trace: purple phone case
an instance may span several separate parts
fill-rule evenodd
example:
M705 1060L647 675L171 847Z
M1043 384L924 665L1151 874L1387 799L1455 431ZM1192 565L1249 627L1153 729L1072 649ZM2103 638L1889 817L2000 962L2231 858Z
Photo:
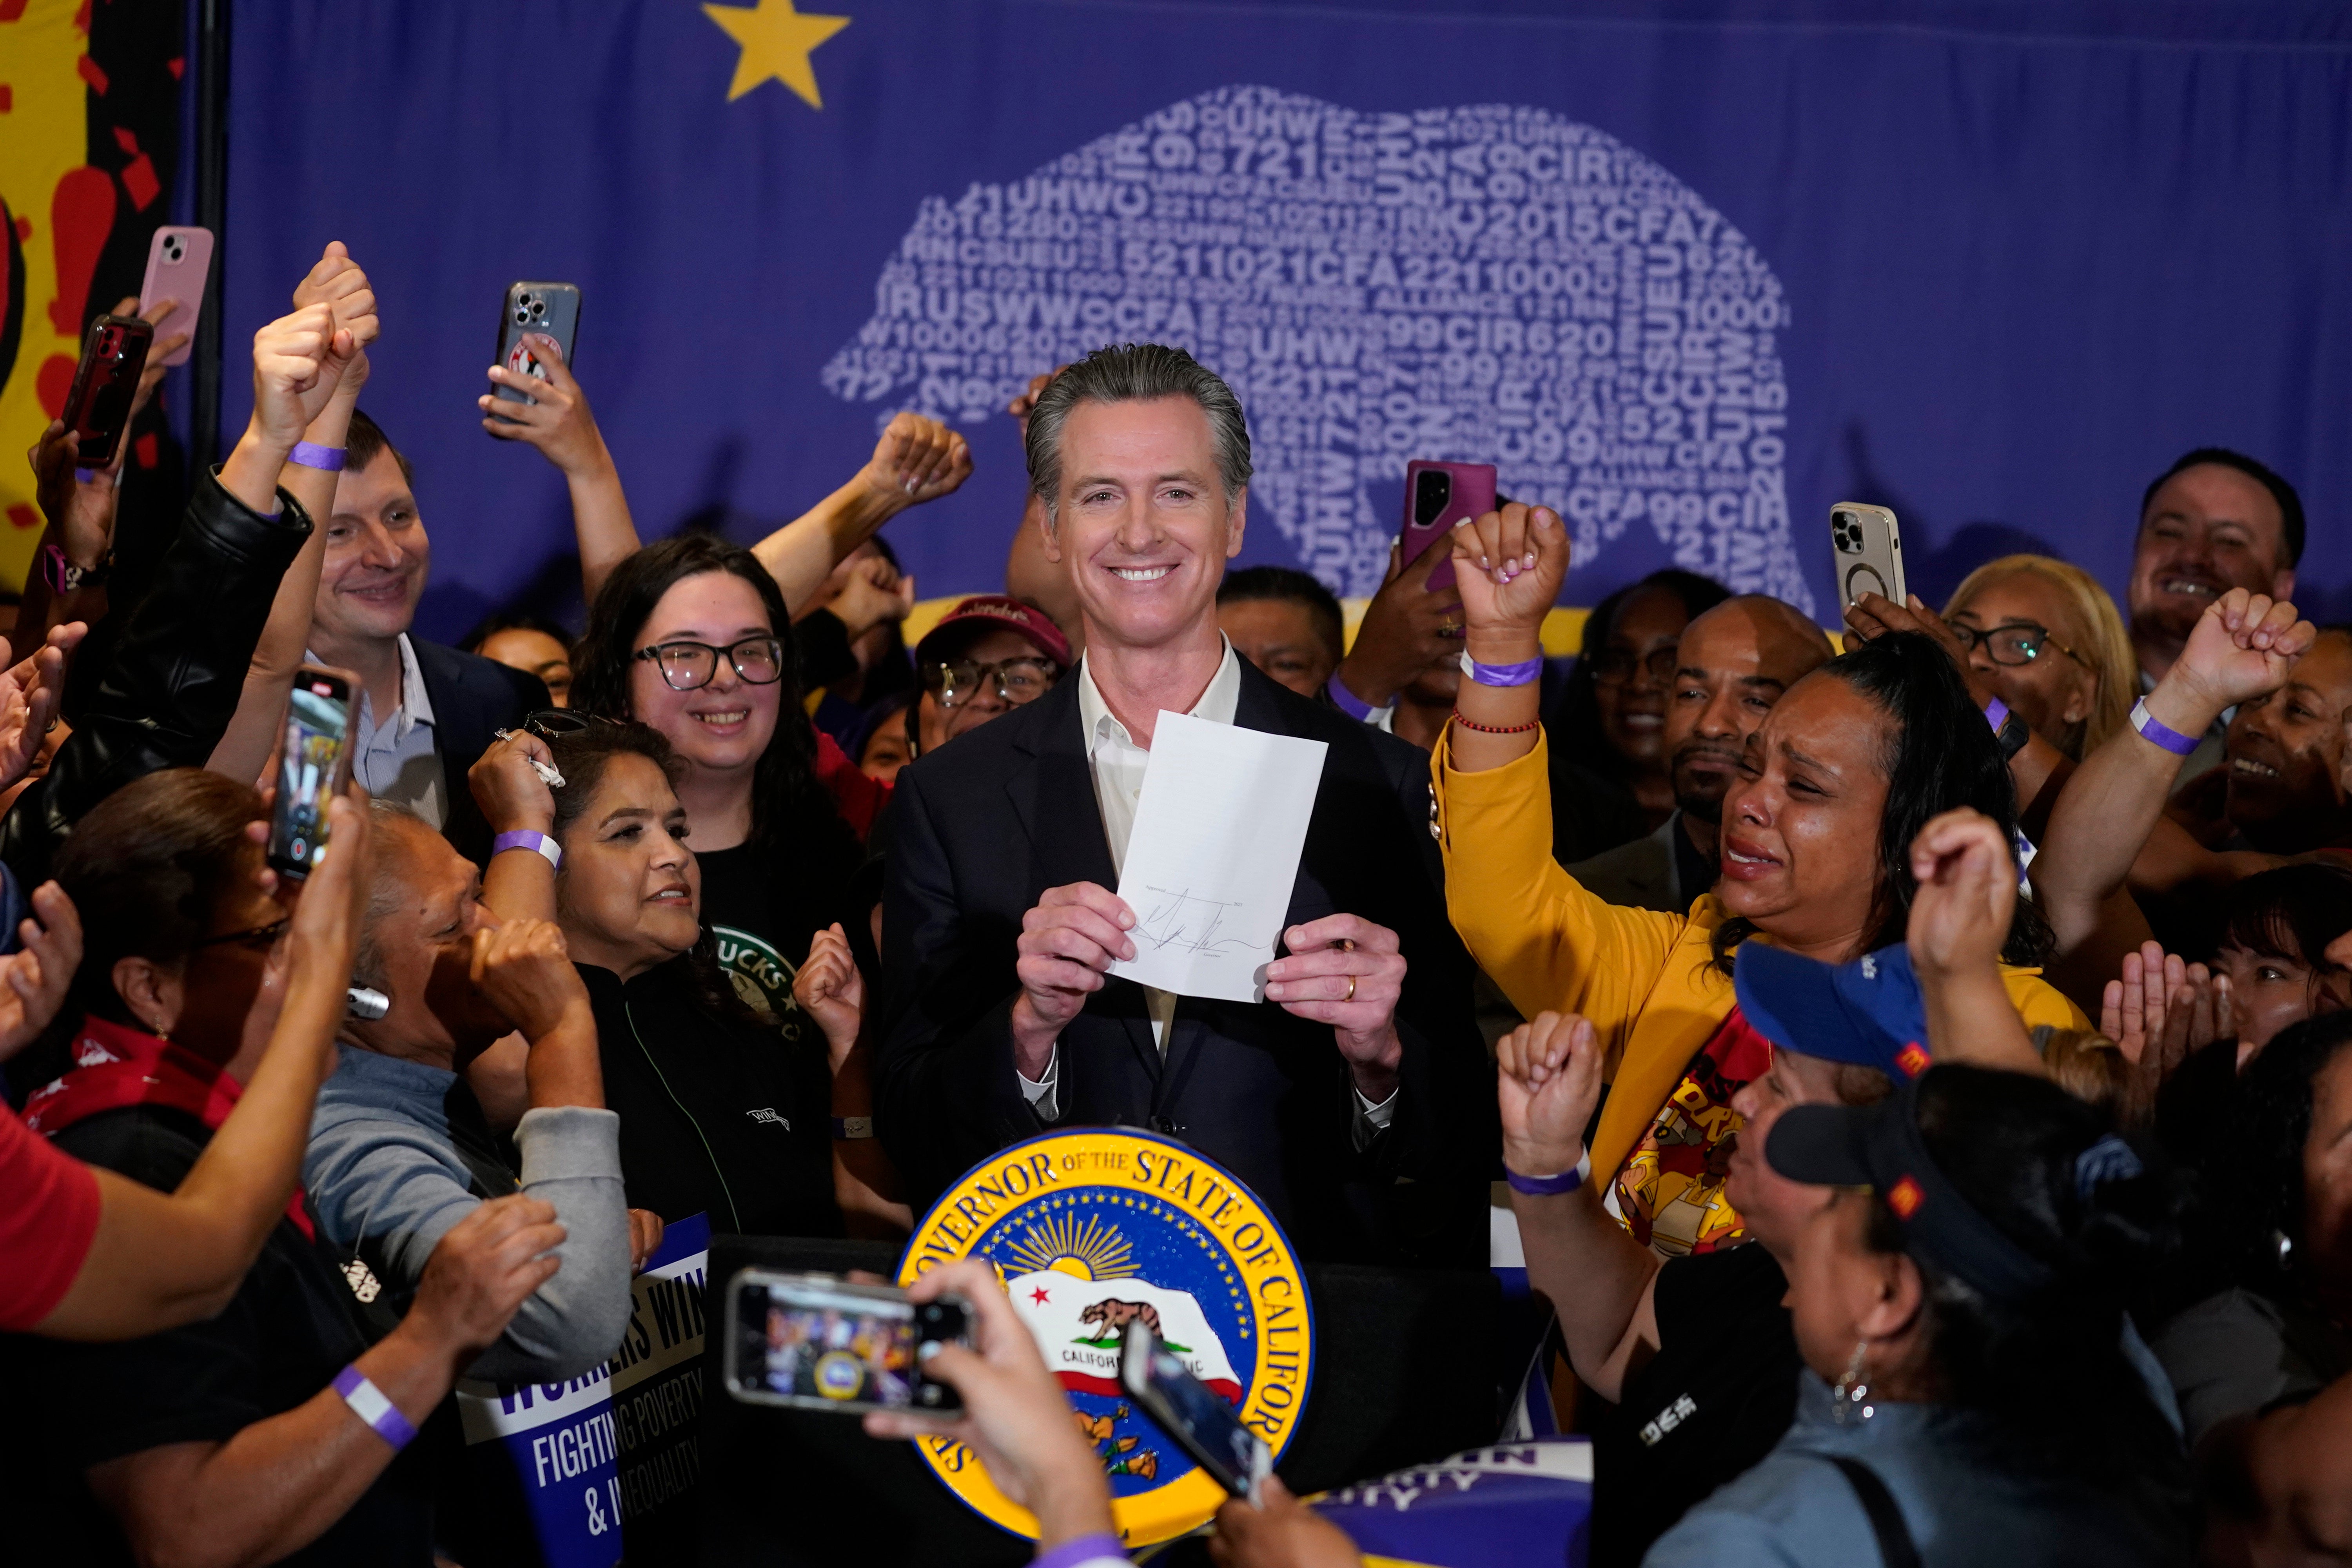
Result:
M1432 547L1447 537L1457 523L1495 509L1497 474L1493 465L1414 460L1409 463L1405 479L1402 556L1403 563L1410 566ZM1444 511L1433 522L1423 525L1413 521L1413 502L1420 473L1430 470L1443 470L1452 478L1452 489ZM1455 586L1454 569L1450 559L1440 563L1430 574L1426 587L1433 592Z

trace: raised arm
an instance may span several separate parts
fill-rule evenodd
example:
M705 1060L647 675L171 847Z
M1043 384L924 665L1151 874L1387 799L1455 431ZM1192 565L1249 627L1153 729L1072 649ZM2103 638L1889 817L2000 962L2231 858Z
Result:
M484 430L496 438L534 446L564 477L572 510L586 603L593 605L609 572L641 547L622 483L585 393L565 360L559 343L547 333L528 334L532 353L547 372L545 380L495 365L487 374L495 384L523 393L531 401L521 404L486 394L478 398Z
M1525 1017L1552 1008L1586 1015L1613 1053L1688 921L1685 916L1612 907L1580 886L1552 858L1553 827L1547 758L1538 711L1539 628L1566 576L1570 543L1559 518L1548 510L1514 503L1455 529L1453 557L1462 596L1469 658L1525 678L1507 686L1465 678L1456 698L1456 713L1432 754L1449 914L1473 956Z
M2039 1076L2045 1070L1999 969L2000 954L2011 929L2018 892L2015 859L1999 825L1983 814L1965 807L1940 814L1922 829L1912 845L1912 870L1918 884L1906 926L1906 946L1921 987L1931 1054L1937 1061L1960 1062Z
M868 462L852 478L812 509L753 545L753 552L772 575L795 619L803 613L834 567L902 510L953 493L971 473L971 458L967 441L940 422L902 411L885 428Z
M206 765L212 771L245 783L258 778L268 764L297 669L304 658L330 528L316 527L280 581L261 636L250 659L235 714ZM340 242L333 242L294 293L295 321L312 321L322 308L331 324L318 376L299 396L307 422L300 438L305 444L340 451L346 442L351 416L369 374L366 348L379 334L373 287ZM288 462L270 480L273 490L279 483L312 519L331 518L338 472L311 464Z
M367 814L347 796L330 803L331 849L319 858L295 908L285 997L268 1049L238 1101L177 1190L167 1195L106 1171L97 1171L103 1206L95 1239L71 1288L35 1331L50 1338L110 1340L134 1337L215 1314L228 1302L289 1200L302 1165L314 1102L335 1062L334 1034L341 1016L365 898L368 833Z
M2164 818L2166 802L2180 766L2181 755L2126 726L2088 756L2062 790L2031 875L2062 956L2070 953L2099 931L2103 912L2152 851L2172 877L2185 879L2223 870L2226 863ZM2316 633L2291 605L2236 588L2207 607L2179 659L2144 702L2155 722L2186 738L2202 734L2227 707L2279 689ZM2138 945L2136 939L2122 942L2124 952Z
M1601 1097L1603 1051L1591 1023L1580 1016L1545 1012L1504 1037L1497 1047L1503 1153L1530 1281L1553 1305L1579 1382L1612 1402L1621 1399L1623 1381L1656 1352L1660 1337L1654 1312L1654 1286L1661 1260L1607 1213L1600 1195L1608 1180L1584 1179L1564 1193L1528 1192L1524 1186L1547 1186L1589 1164L1581 1139Z

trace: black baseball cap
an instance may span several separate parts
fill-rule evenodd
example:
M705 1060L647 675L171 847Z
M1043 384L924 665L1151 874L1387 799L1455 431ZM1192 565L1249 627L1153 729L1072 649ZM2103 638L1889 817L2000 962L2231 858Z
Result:
M2002 1232L1969 1202L1935 1164L1918 1128L1920 1090L1942 1069L1932 1068L1917 1081L1897 1080L1896 1092L1872 1107L1851 1107L1808 1103L1790 1107L1778 1117L1767 1139L1765 1156L1773 1172L1807 1184L1872 1188L1900 1223L1906 1250L1933 1263L1990 1298L2012 1302L2029 1300L2053 1283L2056 1272Z

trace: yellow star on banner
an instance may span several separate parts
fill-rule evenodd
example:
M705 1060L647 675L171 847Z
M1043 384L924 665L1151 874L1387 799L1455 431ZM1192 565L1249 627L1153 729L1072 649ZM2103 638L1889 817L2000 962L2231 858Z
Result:
M810 58L812 51L850 23L851 17L797 14L791 0L760 0L755 8L704 4L704 12L740 46L741 51L728 95L730 103L772 78L782 82L814 109L824 107Z

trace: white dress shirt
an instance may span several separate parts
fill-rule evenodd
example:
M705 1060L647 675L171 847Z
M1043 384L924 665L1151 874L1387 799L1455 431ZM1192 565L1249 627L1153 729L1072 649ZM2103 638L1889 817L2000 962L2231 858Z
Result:
M1080 716L1099 810L1116 872L1122 872L1150 759L1149 749L1138 743L1112 710L1092 678L1089 659L1083 655L1076 673ZM1241 683L1240 658L1228 639L1219 667L1188 716L1229 725L1234 721ZM1025 1099L1041 1118L1050 1122L1057 1117L1058 1043L1039 1080L1018 1075ZM1177 994L1144 986L1154 1043L1164 1058L1178 1000ZM1396 1093L1376 1106L1359 1092L1356 1097L1359 1111L1374 1131L1387 1127L1394 1115Z
M401 700L395 710L379 720L363 688L360 694L360 710L352 728L352 774L373 798L402 805L437 830L447 816L446 783L436 739L436 719L419 666L406 633L396 639L401 667ZM323 662L306 651L306 659L314 664Z

